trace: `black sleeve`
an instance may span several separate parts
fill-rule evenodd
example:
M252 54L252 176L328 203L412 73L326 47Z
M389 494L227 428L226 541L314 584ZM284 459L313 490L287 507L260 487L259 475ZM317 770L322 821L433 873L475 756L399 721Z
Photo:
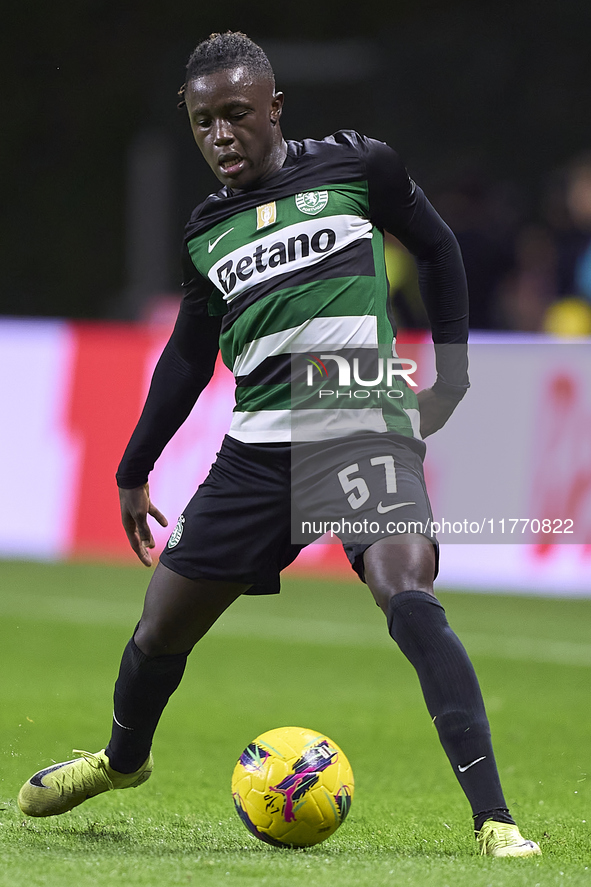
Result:
M436 355L437 379L434 388L442 393L461 398L469 386L467 349L468 333L468 293L465 273L459 245L453 233L428 201L423 192L409 177L399 156L386 144L365 138L362 142L365 153L371 221L378 227L396 236L415 258L418 268L420 292L428 314Z
M208 312L208 297L211 292L211 285L197 274L192 267L192 276L184 279L185 294L173 332L156 366L142 413L124 454L116 475L118 486L124 489L132 489L146 483L149 474L165 446L188 416L198 397L212 377L219 348L220 317L210 316ZM184 261L185 275L189 266Z

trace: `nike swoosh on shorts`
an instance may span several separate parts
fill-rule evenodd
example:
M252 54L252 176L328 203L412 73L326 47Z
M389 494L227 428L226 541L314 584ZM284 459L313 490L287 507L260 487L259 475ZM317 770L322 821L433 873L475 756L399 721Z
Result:
M377 506L378 513L383 514L398 508L410 505L415 505L415 502L407 502L399 503L388 506L383 506L381 500Z

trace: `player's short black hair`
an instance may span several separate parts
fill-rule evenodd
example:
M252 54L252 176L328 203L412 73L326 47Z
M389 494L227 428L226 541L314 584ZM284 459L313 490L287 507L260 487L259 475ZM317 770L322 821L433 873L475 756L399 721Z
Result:
M191 55L186 67L186 81L178 92L182 99L188 82L201 76L213 73L220 70L238 67L244 67L252 74L269 80L274 87L275 83L273 69L263 49L245 34L239 31L228 31L224 33L213 33L205 40L199 43ZM184 100L180 100L179 107L184 106Z

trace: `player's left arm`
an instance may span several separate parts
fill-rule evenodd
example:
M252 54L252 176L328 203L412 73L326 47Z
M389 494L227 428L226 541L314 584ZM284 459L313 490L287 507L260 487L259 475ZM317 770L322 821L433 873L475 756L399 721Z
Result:
M427 311L435 347L437 378L434 386L418 393L421 416L421 436L426 437L443 426L469 387L467 346L468 336L468 293L465 273L459 245L453 233L426 198L423 192L410 178L399 156L385 144L368 139L364 140L371 219L374 224L396 236L415 258L418 268L420 292Z

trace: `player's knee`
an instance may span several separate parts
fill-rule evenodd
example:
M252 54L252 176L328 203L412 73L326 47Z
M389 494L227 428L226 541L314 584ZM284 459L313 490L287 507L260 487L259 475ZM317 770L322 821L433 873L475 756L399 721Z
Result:
M369 547L364 554L365 579L377 603L387 616L391 601L396 595L408 591L421 591L434 596L433 583L435 572L435 554L431 542L423 536L412 536L408 535L381 541Z
M393 587L387 584L383 586L378 585L373 587L370 587L376 603L388 618L392 608L393 603L401 593L409 591L421 591L432 596L434 600L437 600L432 587L420 587L420 583L409 581L408 584L403 583L399 586Z
M142 620L139 625L134 635L134 640L137 647L147 656L151 658L188 652L192 645L188 644L185 639L177 635L177 633L146 623Z
M379 583L368 583L373 596L377 605L387 615L389 611L391 602L397 593L397 589L393 588L387 584L383 585Z

